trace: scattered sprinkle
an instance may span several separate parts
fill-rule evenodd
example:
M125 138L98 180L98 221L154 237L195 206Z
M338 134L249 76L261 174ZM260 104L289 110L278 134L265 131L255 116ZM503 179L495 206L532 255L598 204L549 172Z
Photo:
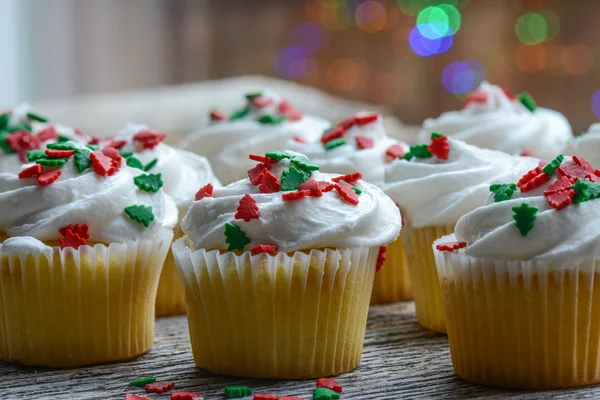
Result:
M359 205L359 199L357 194L352 188L352 186L347 183L340 181L335 184L335 188L342 198L348 203L355 205Z
M554 159L544 166L542 170L545 174L549 175L553 175L564 160L564 156L561 154L557 155Z
M61 250L69 247L76 249L83 245L87 245L86 240L76 233L70 230L66 230L66 231L60 239Z
M441 160L448 160L449 153L450 149L448 139L446 136L439 136L433 138L430 144L427 148L429 152L437 158Z
M336 381L332 379L328 378L318 378L316 383L316 387L321 388L327 388L334 391L338 393L342 393L342 386ZM383 253L385 253L385 248L383 245L382 248L384 249ZM381 248L380 249L380 254L381 252Z
M355 184L358 180L362 179L362 174L359 172L355 172L353 173L344 175L332 178L332 181L338 183L336 182L344 181L350 184Z
M61 174L61 170L51 170L53 171L49 171L42 174L37 177L38 184L44 186L48 185L54 182L59 178Z
M86 170L91 167L92 163L91 158L91 151L84 149L75 149L75 155L73 159L75 166L79 173L83 173Z
M50 140L54 140L58 138L58 135L54 126L52 125L51 125L47 127L38 132L36 136L42 142L44 142Z
M234 219L240 219L248 222L253 219L257 219L260 217L259 208L256 203L254 199L250 194L246 194L240 199Z
M297 136L293 136L292 139L296 142L302 144L308 144L308 142L304 139L301 137Z
M558 171L561 176L565 176L569 178L574 181L578 179L590 179L593 174L592 172L587 170L583 167L575 164L565 164L558 167Z
M246 99L250 101L257 97L262 96L262 92L261 91L257 91L255 92L250 92L245 94Z
M313 399L316 400L336 400L340 398L340 394L330 389L326 388L315 388L313 391Z
M123 158L127 158L133 155L134 154L133 152L121 151L119 153Z
M29 112L26 114L28 119L44 123L48 122L48 118L45 117L33 112Z
M46 145L47 149L60 150L75 150L78 148L71 142L59 142L55 143L51 143Z
M271 165L270 163L259 163L258 165L248 171L248 175L250 182L254 185L259 185L262 181L266 172L270 169Z
M40 158L35 161L35 162L42 165L46 166L57 167L63 166L67 161L66 159L60 158Z
M152 383L145 384L144 387L147 393L154 393L161 394L165 392L169 391L175 386L174 382L156 382Z
M265 253L273 254L277 252L278 250L278 246L274 245L258 245L254 247L253 247L250 254L255 255Z
M91 153L90 155L92 167L94 171L97 175L104 176L112 176L117 172L118 168L114 160L97 150Z
M387 259L386 248L385 246L380 246L378 253L378 256L376 266L376 272L379 272L382 268L384 264ZM317 385L319 388L319 380L317 380ZM340 391L339 391L341 394L341 387L340 385ZM319 378L322 379L327 379L325 378ZM330 388L331 389L335 390L336 389Z
M308 190L310 192L309 196L314 197L320 197L324 194L319 184L314 178L310 178L310 179L300 185L299 190L304 191L304 190Z
M125 396L125 400L152 400L152 399L148 397L143 395L133 394L127 393Z
M572 188L575 192L575 196L572 202L577 204L600 197L600 184L579 179L575 183Z
M89 239L90 237L88 224L71 224L63 227L59 229L59 233L62 235L66 235L68 231L75 233L85 240Z
M494 202L500 202L510 200L512 196L517 189L517 185L511 183L509 184L494 184L489 187L490 192L494 193Z
M440 251L451 252L466 247L466 242L445 242L447 243L443 243L436 245L436 249Z
M290 162L296 166L297 167L306 171L316 171L320 169L320 167L316 164L306 157L297 156L293 156Z
M250 160L256 161L262 163L275 163L278 161L273 158L252 154L250 154L249 157Z
M143 170L146 172L153 168L158 163L158 159L156 158L151 161L143 167Z
M140 378L140 379L129 382L129 386L143 387L147 384L156 382L156 378L153 376L147 376L149 377Z
M74 150L57 150L47 149L45 152L46 156L53 158L67 158L72 156L76 153L75 152Z
M379 114L377 113L372 113L374 114L363 115L359 115L355 117L355 123L359 126L363 126L370 123L375 122L379 118Z
M281 191L290 191L299 189L300 185L306 181L311 177L308 177L294 166L290 165L289 171L284 171L282 175L281 184Z
M269 114L265 114L257 118L257 122L261 123L262 124L274 124L274 125L283 123L287 118L288 117L282 115L280 116L274 116Z
M210 119L213 121L223 121L227 119L227 116L223 113L216 110L212 110L210 113Z
M336 139L340 139L345 133L345 129L340 126L336 126L338 127L333 127L325 132L321 138L321 140L322 144L326 146L329 142L334 140Z
M159 144L163 142L166 138L166 134L152 131L148 130L142 130L133 135L132 140L141 144L142 149L153 149Z
M543 172L542 168L538 166L534 169L529 171L518 181L517 186L522 192L527 192L532 190L536 188L549 181L551 177Z
M269 151L266 153L266 157L279 161L285 158L286 159L291 159L292 157L290 154L284 151Z
M466 108L471 102L485 104L488 100L488 93L482 90L480 90L471 93L467 96L463 104L463 108Z
M283 201L295 201L309 196L311 192L308 190L297 190L299 191L283 193L282 197Z
M547 200L550 206L557 210L561 210L567 206L573 203L574 198L576 193L573 189L567 189L569 190L564 190L547 195Z
M118 150L120 149L127 144L127 141L123 139L118 139L110 142L110 144L106 147L109 147L114 148Z
M349 116L338 123L337 126L339 126L346 130L350 129L356 122L356 116Z
M432 157L432 153L428 150L428 145L424 144L420 144L422 145L414 145L410 146L410 149L409 153L413 156L417 158L428 158Z
M360 150L368 149L374 147L374 140L371 138L363 136L356 136L355 138L357 146Z
M35 164L21 171L18 175L19 179L25 179L29 178L36 177L42 174L43 170L42 165L39 164Z
M121 156L121 155L117 149L113 147L106 147L101 150L102 153L113 160L118 161L120 162L122 157Z
M197 201L202 199L206 197L212 197L213 192L214 188L210 183L199 189L197 193L195 195L195 200Z
M254 394L253 400L278 400L278 397L273 395L265 394Z
M126 163L129 166L133 168L138 168L136 169L144 170L144 166L140 160L134 156L131 156L127 158Z
M578 165L585 169L586 171L593 172L594 170L590 163L585 159L582 157L574 155L572 158L573 161Z
M357 195L361 195L363 192L363 190L362 190L356 186L354 185L352 185L352 189L356 192Z
M533 227L536 215L539 210L537 207L532 207L525 202L518 206L512 207L514 214L513 218L516 223L516 228L518 229L522 236L526 236Z
M506 88L501 88L506 97L511 100L516 100L516 96L509 90Z
M39 159L47 157L46 156L46 154L44 150L32 150L27 152L27 159L29 162L33 162Z
M161 174L159 173L157 174L142 174L134 177L134 182L137 187L144 191L156 193L163 185L163 182L161 178Z
M385 154L392 160L393 160L404 157L406 153L403 147L399 144L394 144L387 148L387 149Z
M282 396L284 397L280 397L279 400L302 400L301 398L293 396Z
M275 193L280 191L281 187L280 183L276 176L271 173L268 169L264 174L261 182L259 186L259 192L264 194L269 193Z
M326 151L329 151L341 146L345 145L347 143L345 140L341 139L335 139L328 141L324 146Z
M155 217L152 210L151 206L136 205L132 205L125 208L125 213L133 220L144 225L147 228L152 220L153 221Z
M551 184L550 184L543 194L547 196L558 192L566 190L570 190L572 188L574 181L567 177L564 176L562 177Z
M273 99L268 97L258 96L256 96L252 98L251 97L250 101L253 105L259 108L263 108L273 103Z
M234 224L227 222L225 225L225 230L226 242L228 245L228 251L235 251L233 250L243 251L246 245L248 245L251 241L245 234L240 227Z
M203 400L203 396L199 393L193 392L172 392L170 396L170 400Z
M520 155L524 157L532 157L533 155L530 151L526 150L523 150Z
M535 101L531 95L527 92L523 92L518 95L519 102L520 101L529 111L533 112L537 109L537 105Z
M240 398L251 395L252 393L252 389L246 386L227 386L225 389L225 394L226 398L230 399L233 398Z
M250 110L250 108L245 107L235 111L229 116L229 120L232 121L233 121L244 118L245 116L249 114Z

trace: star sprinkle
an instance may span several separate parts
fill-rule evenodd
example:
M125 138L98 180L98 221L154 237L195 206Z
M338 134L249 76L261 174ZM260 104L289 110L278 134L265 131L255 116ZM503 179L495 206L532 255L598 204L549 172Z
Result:
M290 166L289 170L283 172L281 182L281 191L287 191L298 190L299 186L310 178L308 177L294 166Z
M240 199L234 219L240 219L248 222L253 219L259 219L260 215L259 209L255 201L250 194L246 194Z
M320 167L316 164L314 164L311 160L306 157L295 156L293 157L292 157L290 162L300 169L302 169L306 171L316 171L320 169Z
M330 151L336 148L344 145L348 143L345 140L341 139L334 139L327 142L324 147L326 151Z
M554 159L544 166L542 170L545 174L549 175L553 175L564 160L564 156L561 154L557 155Z
M18 175L19 179L25 179L29 178L36 177L42 174L43 170L42 165L39 164L35 164L21 171Z
M247 396L252 395L252 389L246 386L227 386L225 389L225 395L227 399L236 398L242 398Z
M302 199L309 196L312 193L308 190L297 190L299 191L283 193L282 197L283 201L294 201Z
M316 400L336 400L340 398L340 394L330 389L326 388L315 388L313 391L313 399Z
M377 121L378 117L379 119L379 114L377 113L372 113L374 114L362 115L356 116L354 119L356 124L359 126L363 126L371 123Z
M372 148L374 147L374 140L371 138L363 136L356 136L355 138L358 149L362 150Z
M459 249L464 248L467 246L466 242L445 242L447 243L443 243L436 245L436 249L439 251L452 252Z
M155 382L153 383L149 383L144 386L145 389L147 393L154 393L161 394L165 392L169 391L175 386L174 382Z
M323 145L327 145L327 143L333 140L341 138L345 133L345 129L344 128L340 126L335 126L337 127L333 127L325 132L321 138L321 141Z
M380 246L378 253L378 256L376 266L376 272L379 272L382 268L384 264L387 259L386 248L385 246ZM319 380L317 380L317 385L319 388ZM338 391L333 388L329 387L331 389L336 391ZM340 391L339 391L341 394L341 387L340 385ZM329 386L325 386L323 387L327 387ZM324 379L326 378L321 378Z
M431 143L426 149L437 158L441 160L447 160L449 155L450 148L449 147L448 138L445 136L433 137Z
M517 185L513 184L494 184L489 187L490 192L494 193L494 202L500 202L510 200L513 194L517 189Z
M463 109L467 107L470 103L478 103L483 104L487 103L488 99L488 93L482 90L480 90L471 93L467 96L463 104Z
M61 170L54 170L43 173L37 177L38 184L42 186L45 186L50 184L54 182L59 178L61 174Z
M250 254L255 255L265 253L273 254L277 252L278 252L278 246L274 245L258 245L254 247L253 247Z
M197 201L207 197L212 197L213 192L214 188L212 184L211 185L210 183L199 189L197 193L195 195L195 200Z
M533 207L524 202L520 206L512 207L514 214L513 218L516 223L516 228L518 229L522 236L526 236L533 227L536 215L539 210L537 207Z
M133 220L144 225L145 227L149 226L151 221L155 219L151 206L136 205L132 205L125 208L124 210L127 215Z
M159 144L163 142L166 138L166 133L160 133L148 130L141 130L135 134L132 138L133 141L141 144L142 149L153 149Z
M279 181L276 176L271 173L270 171L266 171L263 176L261 182L259 186L259 192L264 194L269 193L275 193L280 191L281 185Z
M394 144L392 145L386 149L386 156L393 160L404 157L406 153L403 147L399 144Z
M523 92L518 95L519 102L520 101L529 111L533 112L537 109L537 105L535 101L531 95L527 92Z
M352 186L347 183L341 181L335 184L335 188L341 197L348 203L355 205L359 205L359 199L357 193L353 190Z
M266 172L271 168L271 164L269 163L259 163L257 166L249 170L248 171L248 176L250 181L254 186L259 185L262 181Z
M310 179L300 185L299 190L302 191L308 190L311 197L322 197L323 193L323 192L319 184L315 179L311 178Z
M342 393L342 386L336 381L332 379L328 378L318 378L316 383L316 387L325 388L327 388L334 391L338 393ZM381 247L380 249L380 254L381 252ZM384 249L386 248L382 246Z
M134 182L137 187L144 191L148 192L152 192L156 193L163 185L163 182L161 178L161 174L159 173L157 174L144 174L134 177Z
M359 171L354 173L348 174L332 178L331 180L336 183L342 181L344 181L350 184L355 184L358 180L362 179L362 175Z
M233 250L243 251L246 245L248 245L251 241L245 234L240 227L234 224L227 222L225 225L225 230L226 242L228 245L228 251L235 251Z

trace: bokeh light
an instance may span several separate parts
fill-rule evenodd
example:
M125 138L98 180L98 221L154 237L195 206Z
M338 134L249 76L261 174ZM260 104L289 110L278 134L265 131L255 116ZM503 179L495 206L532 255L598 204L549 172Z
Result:
M555 43L551 43L545 46L546 52L546 61L545 70L556 70L562 68L562 57L563 47L560 45Z
M485 71L479 62L472 60L474 61L462 62L454 62L445 67L442 73L442 82L447 91L453 94L458 95L464 94L476 89L485 77Z
M316 53L321 48L322 42L322 37L320 29L316 24L310 22L307 22L296 25L290 32L290 44L295 47L299 48L304 54L311 55Z
M453 35L445 36L435 39L430 39L423 36L421 34L417 27L416 27L411 30L408 38L410 46L414 53L425 57L446 52L453 46Z
M541 45L532 46L520 45L515 49L515 63L520 70L527 73L533 73L538 72L544 69L547 60L546 49Z
M327 69L327 78L330 85L336 89L346 91L350 91L356 89L359 85L359 81L364 77L360 76L365 72L361 70L361 64L354 60L346 58L341 58L334 61Z
M443 5L432 7L427 7L420 12L417 18L417 27L422 36L429 39L435 39L454 34L460 29L461 19L460 14L455 7L449 4L441 4Z
M293 79L308 75L314 71L316 67L314 60L307 59L303 51L297 47L289 46L282 48L275 53L273 63L276 73L281 76L288 79Z
M538 11L538 14L543 17L546 23L546 27L547 31L545 40L549 41L550 40L554 40L560 33L560 19L558 15L552 10L545 9Z
M537 13L526 13L519 17L515 25L515 33L519 41L527 45L533 45L541 43L546 39L548 32L548 25L543 16Z
M410 16L414 16L418 14L424 7L428 5L429 1L417 0L396 0L397 6L401 12L405 14Z
M600 118L600 89L593 94L591 101L591 107L593 111L598 118Z
M575 44L565 47L562 53L562 65L567 73L573 75L583 75L589 72L592 68L594 64L594 55L592 49L588 46L582 43Z
M383 30L387 23L387 9L378 1L372 0L368 0L363 2L357 7L354 15L357 26L362 30L369 33L374 33Z

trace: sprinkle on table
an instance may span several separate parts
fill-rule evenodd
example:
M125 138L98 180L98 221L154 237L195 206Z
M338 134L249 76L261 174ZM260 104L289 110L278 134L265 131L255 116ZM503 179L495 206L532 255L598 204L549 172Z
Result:
M542 168L542 170L545 174L549 175L553 175L564 160L564 155L560 154L557 156L551 161Z
M454 241L456 242L449 242L443 243L436 245L436 249L440 251L448 252L452 252L459 249L464 248L467 246L466 242L458 242Z
M251 253L253 255L261 254L262 253L266 253L273 254L278 252L278 246L276 245L257 245L252 248Z
M149 397L142 395L137 394L133 394L127 393L125 396L125 400L154 400Z
M161 178L161 174L159 173L157 174L142 174L134 177L134 182L137 187L144 191L156 193L163 185L163 182Z
M315 388L313 391L313 399L316 400L335 400L340 399L340 394L330 389L326 388Z
M526 236L533 227L536 215L539 210L537 207L533 207L525 202L520 205L521 206L511 207L514 214L513 218L515 221L516 228L518 229L522 236Z
M529 111L533 112L537 109L537 105L535 101L531 95L527 92L523 92L518 95L519 102L520 101Z
M335 188L344 201L355 206L359 204L359 199L357 193L353 189L351 185L342 181L335 184Z
M384 264L387 259L386 247L381 245L378 251L378 256L376 266L376 272L379 272L382 268ZM319 387L319 379L317 382L317 386ZM321 379L327 379L325 378L318 378ZM341 392L341 386L340 388L340 394ZM331 388L334 390L336 389Z
M324 145L326 151L329 151L344 145L347 143L345 140L341 139L334 139L332 140L331 140Z
M246 386L227 386L225 389L225 394L226 398L230 399L235 398L240 398L251 395L252 393L252 389Z
M170 400L203 400L203 398L202 394L195 392L172 392L170 396Z
M308 180L310 176L308 177L300 170L291 164L289 170L283 172L281 182L281 191L290 191L299 189L300 185Z
M279 397L279 400L304 400L300 398L299 397L291 396L290 396L282 396L284 397Z
M142 378L129 382L129 386L143 387L147 384L156 382L156 378L153 376L150 376Z
M450 149L448 140L449 139L445 136L432 137L431 144L427 147L428 151L432 154L437 158L441 160L448 160L449 153Z
M371 138L364 136L356 136L355 139L358 149L363 150L371 148L375 147L374 146L374 140Z
M253 197L249 194L245 194L240 200L238 205L236 214L235 214L234 218L243 220L247 223L253 219L258 219L260 216L259 208L256 202Z
M277 177L268 170L264 172L261 183L259 185L259 192L264 194L269 193L275 193L280 191L281 185Z
M362 174L359 172L355 172L353 173L344 175L332 178L331 180L336 183L342 181L344 181L350 184L355 184L358 180L362 179Z
M199 189L197 193L195 195L195 200L197 201L202 199L206 197L212 197L214 188L212 184L211 185L210 183Z
M280 399L278 397L274 395L264 394L255 394L254 393L253 400L276 400Z
M133 205L125 208L124 210L127 215L133 220L144 225L145 227L149 226L151 221L155 219L151 206L137 205Z
M47 172L43 173L37 177L37 180L39 185L44 186L48 185L54 182L59 178L61 174L61 170L52 170Z
M338 393L342 393L342 386L336 381L332 379L328 378L318 378L316 382L316 387L321 388L327 388L334 391ZM385 249L384 245L382 247ZM380 252L381 254L381 250L380 248Z
M147 393L154 393L161 394L165 392L169 391L175 386L174 382L156 382L152 383L145 384L144 387Z
M511 183L509 184L494 184L489 187L490 192L494 193L494 202L500 202L510 200L512 196L517 189L517 185Z
M29 178L36 177L42 174L43 170L42 165L38 164L35 164L21 171L18 175L19 179L25 179Z
M399 144L394 144L392 145L386 149L386 156L387 156L392 160L393 160L404 157L406 153L403 147Z
M294 201L302 199L309 196L312 193L308 190L297 190L299 191L291 192L287 192L282 195L283 202L284 201Z
M228 251L235 251L233 250L243 251L246 245L248 245L251 241L245 234L240 227L234 224L227 222L225 225L225 229L224 233L226 237L226 242L228 245Z

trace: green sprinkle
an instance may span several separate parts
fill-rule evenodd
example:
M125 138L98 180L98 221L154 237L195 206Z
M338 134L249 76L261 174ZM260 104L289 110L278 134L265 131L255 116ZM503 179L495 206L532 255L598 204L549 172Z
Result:
M345 145L347 142L345 140L341 139L333 139L326 143L324 147L326 151L329 151L336 148Z
M542 170L545 174L550 175L550 176L554 174L564 159L564 156L561 154L557 155L552 161L545 165Z
M226 242L228 245L228 251L235 251L233 250L243 251L246 245L248 245L251 241L245 234L240 227L234 224L227 222L225 225L225 230Z
M86 147L91 150L94 151L99 149L99 146L94 144L87 144Z
M422 145L416 145L410 146L409 154L410 152L414 157L419 158L428 158L432 157L432 153L428 150L428 145L424 144L420 144Z
M232 121L240 119L244 117L249 114L250 110L250 108L246 107L245 108L239 109L235 111L229 116L229 120Z
M142 190L148 192L156 192L163 186L163 182L161 178L161 174L159 173L157 174L145 174L134 177L134 183Z
M135 153L131 152L121 151L120 154L123 158L127 158L133 155Z
M31 112L30 112L26 114L29 119L44 123L47 122L48 122L48 118L42 116L38 114Z
M357 193L355 194L360 195L364 192L362 190L357 187L353 185L352 184L352 189Z
M63 158L40 158L34 161L38 164L40 164L46 166L63 166L67 161L67 159Z
M589 200L593 198L592 195L591 182L585 181L579 178L571 188L575 191L575 195L573 199L573 203L578 204Z
M527 92L523 92L518 95L518 98L523 105L529 110L532 112L536 111L537 105L535 101L531 95Z
M288 118L284 115L280 116L274 116L269 114L265 114L257 118L257 122L261 123L262 124L279 124L283 122Z
M139 387L143 387L147 384L153 383L156 382L156 378L152 376L147 376L149 377L146 377L129 382L129 385Z
M291 158L291 163L298 167L298 168L309 171L316 171L320 169L320 167L316 164L314 164L311 160L306 157L295 156Z
M410 151L408 151L402 158L402 159L407 161L411 160L414 156L414 154Z
M254 98L259 97L262 95L262 92L258 91L256 92L250 92L246 94L245 95L246 99L251 100Z
M45 151L43 150L32 150L27 152L27 157L28 161L33 162L35 161L46 157Z
M517 229L518 229L522 236L526 236L533 227L536 215L539 210L537 207L533 207L524 202L520 206L512 207L514 214L513 219L515 220Z
M8 114L4 114L0 115L0 130L4 130L7 129L10 119L10 115Z
M279 161L282 159L287 158L287 159L291 158L291 155L284 151L268 151L265 156L276 160Z
M63 142L57 143L59 142L55 143L51 143L46 146L48 149L57 150L75 150L78 148L73 143Z
M5 152L3 153L9 154L14 153L14 151L10 146L6 140L7 136L11 135L10 134L9 132L3 131L5 132L0 132L0 148Z
M17 124L8 126L8 131L12 133L13 132L26 130L27 131L31 131L32 129L31 125L27 123L19 123L21 124Z
M293 166L290 166L289 170L283 172L281 182L281 191L290 191L299 189L300 185L308 180L310 176L307 177L304 171L298 169ZM308 172L310 173L310 171L305 171Z
M433 140L440 137L443 137L443 135L435 132L434 131L431 135L431 140Z
M148 171L154 167L158 162L158 159L153 159L153 160L144 166L143 170L147 172Z
M512 195L517 189L516 184L497 184L491 185L489 189L494 195L494 202L500 202L510 200Z
M148 206L138 205L131 205L133 206L126 207L124 211L131 219L137 222L142 224L147 228L152 220L153 221L155 217L152 210L152 207Z
M130 156L128 159L127 157L126 164L129 166L133 168L138 168L136 169L144 170L144 167L142 163L139 159L134 156Z
M313 399L316 400L335 400L340 399L340 394L330 389L326 388L316 388L314 389L313 390Z
M91 167L91 159L90 157L91 151L84 149L75 149L74 162L75 166L79 173L83 173L86 170Z
M70 137L61 135L58 135L58 137L57 141L60 142L65 142L73 140Z

